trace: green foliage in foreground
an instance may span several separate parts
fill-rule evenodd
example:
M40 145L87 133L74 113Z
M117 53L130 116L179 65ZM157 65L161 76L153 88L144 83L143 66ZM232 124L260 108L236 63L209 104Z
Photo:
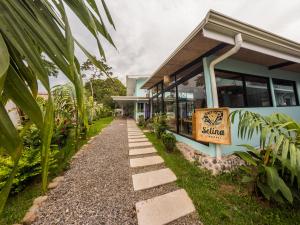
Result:
M31 207L32 203L34 199L42 194L40 187L41 181L38 176L36 180L35 180L29 185L21 192L15 195L10 196L6 205L3 213L0 217L0 225L8 225L13 224L21 220L25 214L29 207ZM62 162L52 172L51 178L63 172L68 167L69 161L76 152L74 147L75 143L74 135L70 135L70 136L65 147L61 149L60 153L56 155L58 162ZM96 121L91 125L87 135L89 138L94 136L98 134L105 127L110 124L113 119L112 117L106 117L108 118L103 118ZM79 140L79 148L86 143L88 139L86 140Z
M161 141L157 139L153 133L147 133L146 135L153 144L163 158L167 167L169 167L176 175L178 179L177 183L179 187L183 188L187 191L193 202L199 215L200 220L205 224L214 225L226 224L243 225L258 225L262 224L283 225L299 224L300 218L300 209L289 206L279 207L281 206L269 206L268 203L261 201L247 193L246 187L240 183L240 177L238 173L224 174L217 176L213 176L207 171L200 169L195 165L187 161L179 152L169 153L166 152Z
M257 193L261 194L268 200L274 200L281 203L288 201L289 203L293 203L294 199L299 199L300 179L300 123L294 120L287 115L280 113L274 113L269 116L264 116L253 112L242 110L238 110L231 113L231 120L233 124L235 119L238 116L238 137L244 140L248 140L252 139L253 135L258 135L260 140L259 150L255 148L256 146L243 145L247 148L247 152L237 152L236 154L241 158L247 162L250 166L244 168L245 173L248 175L244 176L244 181L252 183Z

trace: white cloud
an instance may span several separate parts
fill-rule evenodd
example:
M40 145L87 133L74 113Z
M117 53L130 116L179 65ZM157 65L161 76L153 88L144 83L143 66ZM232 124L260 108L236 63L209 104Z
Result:
M209 9L213 9L232 17L283 36L291 39L300 42L300 19L298 11L300 5L300 1L296 0L266 0L262 1L236 0L142 0L115 0L113 1L106 1L108 5L117 28L117 31L110 30L112 36L117 46L118 51L104 42L108 62L113 68L114 73L124 82L126 74L151 74L201 21L205 16ZM94 54L99 56L95 40L93 38L80 23L74 15L70 14L70 21L74 35ZM84 55L77 50L77 54L81 61L85 59Z

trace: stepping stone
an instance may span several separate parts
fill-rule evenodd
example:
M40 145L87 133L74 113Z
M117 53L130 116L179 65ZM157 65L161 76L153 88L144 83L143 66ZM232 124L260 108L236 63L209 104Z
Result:
M128 134L143 134L143 132L139 131L135 131L137 132L128 132Z
M133 149L129 151L129 155L131 156L136 155L140 155L154 153L156 152L156 149L153 147L149 147L147 148L143 148Z
M141 142L149 141L148 140L147 138L141 138L135 139L137 138L133 139L132 138L128 139L129 144L130 143Z
M144 133L139 130L137 130L135 131L126 131L129 133Z
M144 135L128 135L128 138L131 138L129 139L134 138L146 138L146 136Z
M156 197L143 201L136 203L136 207L138 222L139 225L162 225L173 221L181 217L191 213L196 210L191 200L184 189L181 189L176 191L172 192Z
M146 141L144 142L130 143L129 144L130 149L131 148L136 147L148 146L152 146L152 143L148 142L150 141Z
M164 169L162 169L148 172L144 173L136 174L132 175L133 185L135 191L147 189L158 186L176 181L177 179L176 175L168 168Z
M140 167L153 165L160 164L164 162L162 158L159 156L151 156L147 157L139 158L130 159L130 167Z

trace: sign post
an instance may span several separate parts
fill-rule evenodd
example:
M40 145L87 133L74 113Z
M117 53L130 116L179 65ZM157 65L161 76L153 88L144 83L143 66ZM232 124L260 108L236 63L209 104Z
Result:
M229 116L229 108L206 108L202 109L196 109L193 115L193 138L198 141L201 141L211 143L229 145L231 144L231 134Z

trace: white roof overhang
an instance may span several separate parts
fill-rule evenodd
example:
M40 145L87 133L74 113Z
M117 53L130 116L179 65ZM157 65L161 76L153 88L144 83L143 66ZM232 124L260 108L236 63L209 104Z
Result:
M200 24L196 28L182 43L162 64L145 83L142 88L150 88L159 81L162 80L164 75L170 75L212 49L224 43L229 45L215 53L216 55L220 55L234 44L234 38L236 34L241 33L243 40L242 47L232 58L269 67L283 64L281 69L300 73L300 44L253 26L231 18L211 10Z

